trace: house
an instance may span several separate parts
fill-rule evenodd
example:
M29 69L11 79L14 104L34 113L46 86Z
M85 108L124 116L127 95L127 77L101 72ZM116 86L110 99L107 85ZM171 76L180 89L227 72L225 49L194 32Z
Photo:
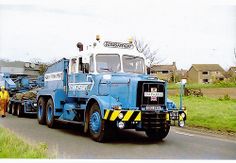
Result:
M9 62L11 61L0 60L0 72L4 73L8 73L12 75L11 76L25 75L33 77L35 77L39 76L40 65L28 62L17 61Z
M176 81L175 76L176 78L176 73L177 69L176 64L174 61L172 65L152 65L151 68L151 72L150 74L154 76L156 76L161 79L164 80L169 81L167 82L173 81L175 82Z
M191 83L211 83L217 80L224 80L225 76L224 77L225 72L223 68L218 64L192 64L192 65L187 74L188 74L188 82Z
M228 74L232 77L236 77L236 67L230 67L227 73Z

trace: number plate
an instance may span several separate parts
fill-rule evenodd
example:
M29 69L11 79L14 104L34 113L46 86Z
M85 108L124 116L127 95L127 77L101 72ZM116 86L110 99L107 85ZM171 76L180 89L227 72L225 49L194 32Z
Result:
M161 106L147 106L145 107L141 110L150 111L158 111L162 110Z

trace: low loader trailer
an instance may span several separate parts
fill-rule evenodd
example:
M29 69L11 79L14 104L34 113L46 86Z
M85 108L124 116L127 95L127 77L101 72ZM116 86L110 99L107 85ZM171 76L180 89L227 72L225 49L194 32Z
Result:
M32 90L27 92L21 93L17 93L10 98L9 105L7 111L9 114L16 115L19 117L22 117L26 115L36 115L37 113L37 103L36 98L37 90Z
M36 115L37 113L37 104L36 100L22 100L10 99L8 110L8 114L9 113L13 115L17 115L19 117L23 117L25 115Z

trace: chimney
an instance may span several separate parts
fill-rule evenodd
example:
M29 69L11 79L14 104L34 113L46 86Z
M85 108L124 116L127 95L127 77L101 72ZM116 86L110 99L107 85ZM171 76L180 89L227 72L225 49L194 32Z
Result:
M176 62L173 62L173 66L176 66Z

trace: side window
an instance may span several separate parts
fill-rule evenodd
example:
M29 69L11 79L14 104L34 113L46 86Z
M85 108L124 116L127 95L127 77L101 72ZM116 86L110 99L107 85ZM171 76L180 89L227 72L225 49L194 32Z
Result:
M82 58L81 56L78 61L79 62L78 67L78 72L79 72L83 71L83 67Z
M94 72L94 64L93 55L91 55L90 58L90 72Z
M77 60L78 59L74 58L72 59L71 60L71 73L76 73L76 70Z

